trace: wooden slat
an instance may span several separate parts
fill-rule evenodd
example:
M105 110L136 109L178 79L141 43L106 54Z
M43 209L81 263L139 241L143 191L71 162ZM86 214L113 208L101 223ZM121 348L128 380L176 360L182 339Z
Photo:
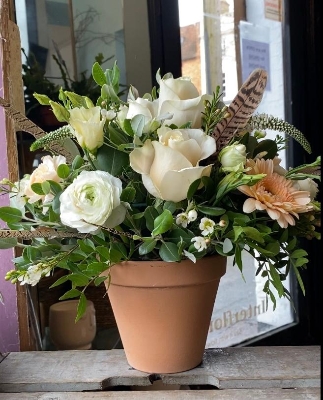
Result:
M281 347L250 347L215 349L206 349L202 365L192 370L176 374L148 374L132 369L128 364L123 350L101 350L37 352L10 353L6 359L0 363L0 392L8 392L67 391L96 391L117 386L148 386L155 380L160 380L165 384L190 385L210 385L222 389L250 388L254 389L291 388L320 388L320 346Z
M264 390L256 389L238 389L216 390L200 390L156 391L140 391L136 392L132 391L99 392L77 393L66 392L34 393L8 393L0 394L1 400L80 400L112 400L116 399L121 400L149 400L153 398L155 400L220 400L272 400L317 400L321 399L319 388L305 388L301 389L268 389Z

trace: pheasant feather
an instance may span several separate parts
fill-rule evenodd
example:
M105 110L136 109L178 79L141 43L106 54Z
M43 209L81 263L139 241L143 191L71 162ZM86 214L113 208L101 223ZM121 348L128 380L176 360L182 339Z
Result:
M211 135L215 138L217 145L217 153L230 142L231 139L246 127L251 116L257 108L262 99L267 81L267 72L262 69L255 69L250 75L241 87L239 91L229 106L228 109L229 116L221 120L215 127Z

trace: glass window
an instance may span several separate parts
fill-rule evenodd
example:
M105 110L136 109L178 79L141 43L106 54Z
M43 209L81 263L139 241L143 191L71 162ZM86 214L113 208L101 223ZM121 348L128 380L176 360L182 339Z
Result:
M251 0L244 2L229 0L178 0L180 20L182 63L182 74L191 77L193 82L201 92L213 93L219 85L223 94L223 101L229 105L241 85L254 69L260 67L266 70L269 77L263 99L257 111L271 114L284 119L284 85L282 47L282 34L280 2L260 2ZM233 260L229 258L226 275L222 278L215 305L208 335L207 347L225 347L252 340L291 323L296 319L296 315L289 301L285 299L278 299L275 312L270 299L267 305L266 297L262 290L264 282L261 277L255 277L257 266L252 258L245 252L244 259L243 278L238 267L232 265ZM284 162L286 152L282 152L280 156ZM286 286L290 291L290 281L286 281ZM269 137L277 133L269 132Z

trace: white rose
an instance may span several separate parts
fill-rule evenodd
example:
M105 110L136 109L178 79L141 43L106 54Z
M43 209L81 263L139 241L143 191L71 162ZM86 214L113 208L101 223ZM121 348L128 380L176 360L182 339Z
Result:
M80 108L76 107L70 110L70 116L69 123L74 130L74 134L80 146L94 154L98 148L102 146L104 142L104 134L103 129L105 122L106 118L104 116L101 121L101 108L98 106L87 109L81 106Z
M168 113L174 114L168 123L173 124L179 127L189 122L192 122L191 128L201 128L201 123L202 113L204 110L204 101L207 99L212 101L212 96L207 94L200 96L196 88L189 78L182 77L177 79L171 78L160 80L159 101L159 108L158 115L164 115Z
M310 193L310 197L311 201L315 199L317 194L319 190L318 188L318 184L312 179L308 178L307 179L295 181L294 186L297 190L303 191L307 191Z
M238 143L234 143L233 145L227 146L220 151L219 156L219 160L222 165L223 170L228 171L243 171L246 160L246 146Z
M38 195L32 190L31 185L35 183L42 183L48 180L51 180L56 182L60 182L62 181L57 174L57 170L58 166L62 164L66 164L66 158L60 155L58 156L51 156L47 155L47 156L42 157L42 162L33 172L30 176L28 183L25 188L24 194L28 199L28 203L33 203L39 200L41 200L45 203L50 201L53 197L53 194L43 195Z
M156 141L146 140L143 147L137 148L130 153L130 166L137 172L141 174L143 183L149 193L158 198L176 202L186 199L189 186L196 180L204 176L210 176L212 165L204 166L199 166L199 161L207 158L215 152L216 146L214 138L206 135L203 131L195 129L177 130L173 130L163 127L158 130L160 142Z
M120 201L120 197L122 190L122 184L120 179L114 177L107 172L101 171L82 171L79 176L75 179L71 185L67 187L60 197L61 206L60 207L60 215L62 223L76 229L82 233L94 232L98 229L98 225L113 228L123 222L126 212L126 206Z

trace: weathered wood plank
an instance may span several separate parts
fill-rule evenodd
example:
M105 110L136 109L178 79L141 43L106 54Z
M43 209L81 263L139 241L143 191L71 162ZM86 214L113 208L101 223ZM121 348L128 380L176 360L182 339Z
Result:
M128 365L123 350L97 350L49 352L20 352L10 353L4 361L0 363L0 392L35 392L39 391L54 392L98 391L117 386L148 386L155 380L160 380L165 384L190 385L210 385L222 389L250 388L254 389L291 388L320 387L320 346L284 347L250 347L215 349L207 349L201 366L192 370L176 374L148 374L135 370Z
M0 394L2 400L34 400L112 400L116 399L121 400L149 400L153 398L155 400L220 400L231 400L235 399L244 400L277 400L278 398L281 400L320 400L320 388L303 388L301 389L268 389L264 390L256 389L238 389L216 390L200 390L156 391L140 391L136 392L130 391L122 391L75 393L60 392L40 393L8 393Z

